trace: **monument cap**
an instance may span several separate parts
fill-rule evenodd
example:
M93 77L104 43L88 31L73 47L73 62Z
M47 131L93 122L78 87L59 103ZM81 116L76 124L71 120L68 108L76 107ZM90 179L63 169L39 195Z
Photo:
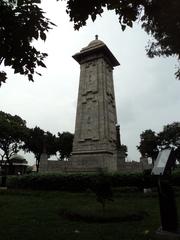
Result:
M87 47L83 48L81 51L90 47L93 48L99 47L104 45L106 44L102 41L98 39L98 35L95 35L95 40L93 40L89 43Z
M80 52L72 56L75 60L81 64L83 59L83 62L86 58L88 56L95 54L101 53L106 57L113 67L116 66L120 65L120 63L118 61L109 49L104 42L98 39L98 35L95 35L95 40L91 41L86 47L82 48Z

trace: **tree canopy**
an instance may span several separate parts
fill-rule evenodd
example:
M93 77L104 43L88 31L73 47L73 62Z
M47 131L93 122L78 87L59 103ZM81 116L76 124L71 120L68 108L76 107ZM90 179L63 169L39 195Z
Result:
M59 158L60 160L69 159L69 156L70 158L72 152L73 142L74 135L72 133L68 132L64 132L62 133L58 133L57 144L57 149L59 154Z
M101 16L105 9L109 10L113 10L118 17L120 23L123 31L128 27L126 26L133 27L133 23L138 21L146 32L154 38L154 40L150 40L147 46L146 50L149 57L159 56L163 56L167 57L172 56L176 56L179 64L180 58L180 13L179 15L180 7L180 0L112 0L85 0L67 0L67 12L70 17L70 21L74 21L74 27L77 31L81 27L86 25L86 23L89 17L95 22L97 15ZM180 68L177 68L176 75L177 78L180 79Z
M126 157L128 156L128 147L126 145L122 144L120 147L120 150L123 151Z
M155 40L150 40L146 48L147 53L149 57L160 56L164 56L166 57L173 56L177 57L179 64L180 58L180 13L179 15L180 4L180 0L97 0L66 0L66 11L70 18L70 21L74 21L74 27L76 30L85 25L89 17L95 22L97 15L102 15L105 9L114 11L118 18L123 31L128 27L126 26L133 27L133 23L138 21L142 27ZM0 0L0 65L9 66L14 69L14 73L19 73L28 76L29 81L33 81L33 77L35 73L42 75L36 71L37 66L45 67L44 60L48 53L43 53L34 47L33 40L46 39L46 34L54 24L49 19L44 16L44 13L40 6L41 0ZM0 71L0 85L7 80L7 76L5 71ZM176 76L180 80L180 67L177 67Z
M159 151L158 146L158 137L156 133L150 129L143 131L140 136L140 143L138 147L137 145L137 148L143 157L148 157L152 158L153 163L157 156Z
M22 147L24 143L24 140L26 137L27 132L26 121L16 115L13 116L10 114L0 111L0 152L1 160L4 160L9 161L11 156L18 152Z
M41 153L42 155L43 151L47 153L47 155L52 156L50 155L55 155L57 151L56 138L57 137L49 132L44 133L46 132L40 128L38 127L36 127L32 129L29 129L27 137L25 140L25 144L22 148L28 152L32 152L34 154L36 161L37 173L39 169L39 168Z
M180 162L180 122L174 122L171 124L165 125L163 131L158 134L159 136L159 140L161 144L161 148L164 149L162 148L170 147L174 149L175 151L176 157L179 162Z
M38 171L40 163L40 159L42 152L46 153L49 157L53 155L59 154L59 160L69 159L71 155L72 151L72 147L74 135L70 132L66 132L58 133L58 136L54 135L48 131L46 132L40 128L36 126L35 128L28 128L26 125L26 121L21 118L21 117L0 111L0 158L1 162L6 161L12 162L11 157L17 153L22 149L26 152L31 152L35 155L37 171Z
M33 81L33 77L34 73L42 75L35 70L37 66L46 67L43 61L47 54L41 52L35 48L33 44L33 40L37 40L39 39L46 40L46 31L47 33L53 24L49 19L44 16L44 11L37 5L42 1L38 0L11 0L7 1L3 0L0 0L0 60L0 65L9 66L14 69L14 73L19 73L27 76L30 81ZM7 77L5 71L0 71L0 85L5 82Z
M142 156L149 157L151 157L153 161L155 160L160 150L171 147L175 152L176 159L180 162L180 123L178 122L174 122L165 126L164 125L163 131L158 132L160 133L155 133L155 132L149 129L150 130L145 130L140 136L140 143L138 147L137 145L137 148L140 152Z

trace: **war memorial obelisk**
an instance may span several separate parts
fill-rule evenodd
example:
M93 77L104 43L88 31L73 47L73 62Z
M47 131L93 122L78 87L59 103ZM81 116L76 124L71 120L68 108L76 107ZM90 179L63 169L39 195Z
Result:
M120 65L118 61L106 45L102 41L98 40L98 36L96 34L96 39L90 42L88 46L84 48L78 53L72 56L80 65L80 77L78 99L76 116L75 133L73 145L72 159L73 163L86 171L92 171L99 168L110 171L117 171L117 139L116 128L117 120L115 99L113 79L113 68Z

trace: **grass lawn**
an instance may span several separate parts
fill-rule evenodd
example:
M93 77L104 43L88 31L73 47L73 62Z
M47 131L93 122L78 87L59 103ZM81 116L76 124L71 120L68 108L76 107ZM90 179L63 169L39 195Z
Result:
M129 239L134 240L149 239L154 239L154 231L160 226L159 209L157 195L155 194L146 195L142 193L125 193L115 192L114 201L108 203L106 208L105 217L114 217L121 216L122 218L119 222L113 221L105 223L95 222L87 222L80 220L75 220L64 217L61 213L63 208L72 213L77 213L86 216L94 216L103 217L102 209L100 204L96 202L95 196L91 193L72 193L62 192L14 191L8 190L6 191L0 191L0 239L5 240L57 240L55 239L64 240L122 240ZM141 214L144 219L131 219L125 218L131 214ZM177 197L177 203L180 202L180 197ZM178 209L180 208L180 203Z

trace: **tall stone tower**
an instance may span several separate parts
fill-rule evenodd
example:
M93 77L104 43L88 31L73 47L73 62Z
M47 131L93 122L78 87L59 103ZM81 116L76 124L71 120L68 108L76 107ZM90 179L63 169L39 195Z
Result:
M75 130L75 134L73 146L72 161L83 168L85 171L101 168L111 171L115 171L117 168L117 150L116 143L117 139L116 128L117 121L113 79L113 67L120 65L117 60L106 45L102 41L98 40L98 36L96 34L96 39L90 42L88 46L84 48L78 53L72 56L80 65L80 78L78 98Z

